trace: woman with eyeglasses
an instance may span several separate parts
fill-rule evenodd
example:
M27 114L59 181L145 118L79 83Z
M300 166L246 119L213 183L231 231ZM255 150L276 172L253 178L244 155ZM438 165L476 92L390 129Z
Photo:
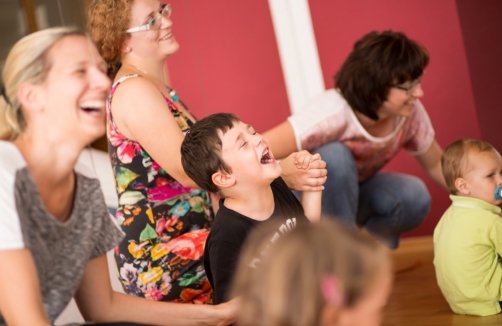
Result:
M194 117L177 95L167 84L163 72L167 57L177 52L179 45L172 32L171 7L156 0L93 0L88 11L88 29L101 54L111 69L110 74L114 80L107 106L107 125L108 147L115 177L119 203L116 215L117 221L126 236L119 246L115 256L120 280L126 293L154 300L201 303L211 303L211 289L203 267L203 247L214 217L209 193L198 189L196 184L185 174L181 164L180 148L183 138L195 121ZM320 190L326 174L324 162L320 160L313 170L297 170L296 176L285 180L294 188L308 190ZM294 165L294 154L282 163Z
M115 177L119 204L116 214L117 221L126 236L117 249L115 257L120 280L126 293L158 301L205 303L210 300L211 288L205 276L202 260L203 246L214 216L209 193L196 189L197 185L187 177L181 166L180 147L185 133L195 121L194 117L166 84L163 73L166 57L178 51L179 45L172 33L170 16L171 10L169 5L161 4L156 0L115 1L111 0L97 0L92 3L89 10L89 32L105 60L116 74L107 104L107 133L109 154Z
M300 112L295 114L265 134L276 157L284 157L294 151L303 149L320 154L327 164L328 176L322 200L322 210L324 214L341 220L351 227L364 227L391 248L398 247L401 234L419 226L429 211L431 199L425 184L416 177L402 174L382 172L381 168L403 149L413 154L433 180L446 189L445 182L442 175L440 159L442 150L435 139L435 133L428 116L420 100L424 93L420 84L429 61L429 55L426 49L402 33L390 31L368 33L356 42L352 51L335 76L336 89L330 89L315 98Z
M106 74L106 65L93 44L85 35L71 28L60 27L43 30L24 37L15 44L7 57L2 76L2 90L0 98L0 296L0 325L51 325L74 296L85 321L105 323L110 326L115 325L132 326L138 324L118 322L124 321L154 325L225 325L233 321L234 307L232 303L222 306L186 305L154 302L113 291L110 283L106 253L117 245L124 236L108 212L98 180L84 176L76 170L77 160L85 147L104 134L105 104L111 83ZM152 273L141 277L159 277Z

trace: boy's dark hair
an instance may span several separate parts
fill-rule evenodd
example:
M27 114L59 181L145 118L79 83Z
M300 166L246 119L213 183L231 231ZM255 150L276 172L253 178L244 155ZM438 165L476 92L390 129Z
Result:
M457 191L455 184L456 179L464 176L470 169L468 157L469 152L474 151L478 153L488 151L492 151L497 152L493 146L485 141L473 139L460 139L450 144L443 153L441 159L442 171L447 186L451 194L456 195Z
M222 171L232 173L230 166L226 165L221 156L222 142L218 133L220 130L223 134L233 127L234 123L241 121L236 115L229 113L216 113L208 116L196 122L186 135L181 146L181 160L184 171L201 189L215 193L218 193L221 197L220 189L212 182L212 176L215 172Z
M335 85L339 90L352 109L357 111L374 120L378 120L377 111L386 100L392 85L399 84L416 79L422 75L425 68L429 62L429 54L425 48L409 38L404 33L389 31L379 32L374 31L365 35L355 43L353 50L343 64L335 76Z

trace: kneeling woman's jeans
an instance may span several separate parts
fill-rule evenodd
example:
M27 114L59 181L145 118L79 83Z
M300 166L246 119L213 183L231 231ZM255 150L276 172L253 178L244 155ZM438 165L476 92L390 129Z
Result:
M332 142L316 149L312 153L320 153L321 157L327 164L328 175L322 197L322 214L340 220L352 227L363 227L391 248L397 248L399 244L400 234L411 230L417 227L422 223L429 211L431 200L428 190L422 180L416 177L403 174L379 172L369 179L358 184L358 174L355 162L351 153L346 146L338 142Z

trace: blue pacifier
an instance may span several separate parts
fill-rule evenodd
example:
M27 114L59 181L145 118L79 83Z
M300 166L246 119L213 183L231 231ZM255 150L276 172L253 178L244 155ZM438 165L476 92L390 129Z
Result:
M502 186L498 186L496 190L495 191L494 196L496 200L501 200L502 198Z

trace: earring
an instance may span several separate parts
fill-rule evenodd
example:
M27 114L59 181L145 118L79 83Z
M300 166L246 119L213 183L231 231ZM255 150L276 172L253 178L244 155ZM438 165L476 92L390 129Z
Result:
M130 47L125 47L127 48L124 50L129 51L132 49Z

